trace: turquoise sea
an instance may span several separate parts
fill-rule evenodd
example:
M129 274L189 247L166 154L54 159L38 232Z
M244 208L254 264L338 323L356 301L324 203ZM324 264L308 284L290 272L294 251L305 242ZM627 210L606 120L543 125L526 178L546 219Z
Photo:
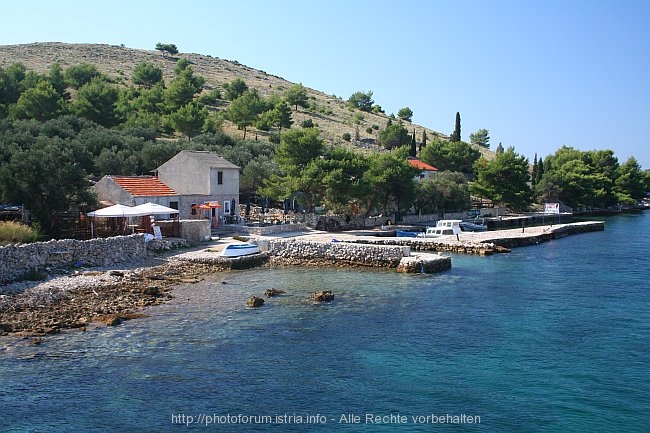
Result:
M437 275L408 275L372 270L259 269L212 275L203 283L176 288L174 302L149 309L150 316L115 327L50 336L41 345L31 346L0 338L0 432L320 431L419 431L572 432L648 431L650 424L650 313L649 252L650 212L644 214L606 218L605 231L572 236L490 257L452 255L452 270ZM268 300L261 309L245 309L244 299L272 287L286 290L286 295ZM314 304L307 299L311 290L332 290L336 295L332 303Z

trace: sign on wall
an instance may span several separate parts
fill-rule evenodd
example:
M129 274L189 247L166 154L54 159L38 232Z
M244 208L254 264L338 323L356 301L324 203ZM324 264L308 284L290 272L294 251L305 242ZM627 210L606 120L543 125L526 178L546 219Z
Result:
M557 214L561 213L560 212L560 204L558 203L545 203L544 206L544 213Z

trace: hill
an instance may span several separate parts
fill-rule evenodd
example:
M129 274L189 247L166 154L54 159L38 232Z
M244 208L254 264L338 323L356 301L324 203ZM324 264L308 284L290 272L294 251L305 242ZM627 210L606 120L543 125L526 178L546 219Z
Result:
M40 72L47 72L52 64L57 62L64 68L81 63L89 63L95 65L103 73L126 85L130 83L134 68L141 62L149 62L161 68L166 82L173 78L175 63L180 58L184 58L191 62L192 68L206 80L205 89L221 88L222 84L230 82L237 77L245 81L248 87L255 88L266 98L273 93L281 94L292 85L295 84L275 75L243 65L238 62L194 53L180 53L174 56L163 57L159 51L127 48L122 46L101 44L72 44L53 42L28 44L0 46L0 67L5 68L14 63L21 62L29 70ZM300 125L303 120L310 119L318 126L324 139L331 144L343 143L342 134L349 133L354 139L357 128L353 117L361 111L350 109L347 105L347 100L333 95L329 95L314 89L306 88L312 106L309 110L305 109L293 113L294 125ZM358 127L360 141L354 144L358 147L375 148L375 141L380 130L386 126L389 116L382 114L362 112L363 118ZM415 130L418 142L425 130L429 139L436 137L448 138L446 135L410 122L404 122L404 126L411 132ZM237 135L236 127L227 123L224 128L229 134ZM263 131L255 131L259 136L266 136ZM493 153L486 149L480 148L482 152ZM371 133L365 131L374 126Z

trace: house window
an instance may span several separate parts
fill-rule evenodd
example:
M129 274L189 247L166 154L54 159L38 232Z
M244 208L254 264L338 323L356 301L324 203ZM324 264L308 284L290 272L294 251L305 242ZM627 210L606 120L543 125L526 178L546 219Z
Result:
M169 207L173 209L178 210L179 203L176 201L170 201L169 203Z
M217 174L217 183L220 185L224 184L223 183L223 171L218 171Z
M230 212L231 202L229 200L225 200L223 210L224 208L224 214L230 214Z
M191 206L191 215L196 215L197 213L196 207L197 205L196 203L192 203Z

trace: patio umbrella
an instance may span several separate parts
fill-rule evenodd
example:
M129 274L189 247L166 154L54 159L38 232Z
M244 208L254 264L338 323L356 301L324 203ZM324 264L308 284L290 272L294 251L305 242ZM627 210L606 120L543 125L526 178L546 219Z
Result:
M119 204L114 205L94 211L87 214L90 217L119 218L137 216L144 216L149 214L147 212L136 208Z
M247 217L250 216L251 207L250 202L250 200L246 203L245 214Z
M233 199L231 201L231 215L235 215L235 211L236 201L237 200Z
M180 212L175 209L149 202L141 205L135 206L134 209L145 211L148 215L165 214L176 214Z

